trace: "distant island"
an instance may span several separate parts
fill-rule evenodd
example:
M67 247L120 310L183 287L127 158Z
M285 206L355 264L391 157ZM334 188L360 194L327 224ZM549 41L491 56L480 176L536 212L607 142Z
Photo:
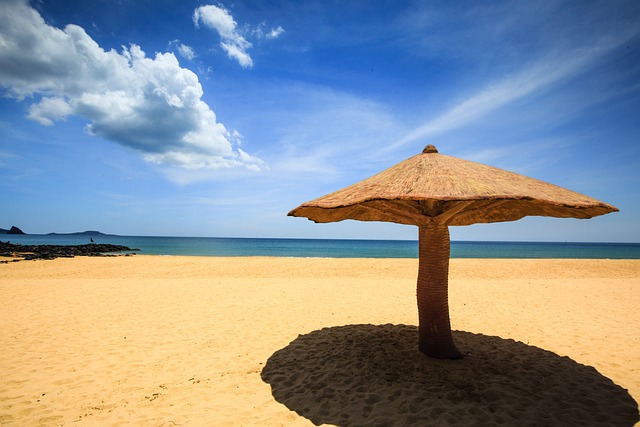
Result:
M109 236L109 234L106 234L99 231L91 230L87 230L87 231L67 233L58 233L54 232L48 233L45 235L68 236ZM23 232L21 229L13 225L10 229L6 229L0 228L0 234L21 235L27 235L28 233Z
M20 235L27 234L22 231L22 230L15 226L12 226L11 228L7 230L7 229L0 228L0 234L5 234Z
M92 236L109 236L109 234L107 234L97 231L89 230L87 231L80 232L66 233L58 233L54 232L46 234L48 235L59 235L57 236L65 235Z

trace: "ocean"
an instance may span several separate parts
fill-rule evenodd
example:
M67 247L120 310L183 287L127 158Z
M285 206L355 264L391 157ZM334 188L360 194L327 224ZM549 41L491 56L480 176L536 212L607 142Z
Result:
M91 235L96 243L122 245L141 250L136 253L151 255L230 256L259 256L321 258L418 258L418 245L416 240L358 240L312 239L248 238L213 238ZM500 242L452 241L451 246L451 258L567 258L590 259L640 259L640 243ZM0 240L21 244L33 244L77 245L90 243L90 235L1 235Z

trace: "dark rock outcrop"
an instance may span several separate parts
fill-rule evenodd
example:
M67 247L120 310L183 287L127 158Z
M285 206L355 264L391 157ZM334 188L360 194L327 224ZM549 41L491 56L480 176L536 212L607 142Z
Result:
M109 253L121 253L127 255L131 254L127 252L139 251L125 246L108 244L63 245L23 245L0 241L0 257L9 257L15 260L24 259L24 260L47 259L53 259L61 257L71 258L77 256L108 256Z

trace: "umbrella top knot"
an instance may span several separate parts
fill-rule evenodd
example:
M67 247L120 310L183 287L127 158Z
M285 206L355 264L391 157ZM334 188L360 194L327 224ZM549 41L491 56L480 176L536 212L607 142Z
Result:
M422 152L423 153L438 153L438 151L434 145L430 144L426 146Z

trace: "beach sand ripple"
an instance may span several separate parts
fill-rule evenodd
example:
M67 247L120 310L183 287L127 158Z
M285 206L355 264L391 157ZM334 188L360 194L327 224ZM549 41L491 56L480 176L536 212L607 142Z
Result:
M580 364L567 357L513 340L461 331L453 332L459 347L468 356L459 361L437 360L425 357L417 351L417 327L402 325L369 325L361 324L324 328L299 337L269 358L262 372L262 380L271 385L274 399L316 424L332 424L342 426L461 425L577 426L590 425L633 426L639 419L637 404L627 391L599 373L595 368Z

